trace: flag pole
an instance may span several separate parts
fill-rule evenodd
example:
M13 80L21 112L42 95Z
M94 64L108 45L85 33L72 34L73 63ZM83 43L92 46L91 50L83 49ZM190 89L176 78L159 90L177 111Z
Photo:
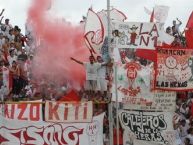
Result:
M112 113L113 111L112 109L113 105L111 100L108 106L108 114L109 118L108 116L109 124L109 141L110 145L111 145L115 144L113 142L113 117ZM110 20L110 0L107 0L107 13L108 29L108 52L108 53L110 57L111 41L111 35ZM110 94L109 93L108 97L112 96Z

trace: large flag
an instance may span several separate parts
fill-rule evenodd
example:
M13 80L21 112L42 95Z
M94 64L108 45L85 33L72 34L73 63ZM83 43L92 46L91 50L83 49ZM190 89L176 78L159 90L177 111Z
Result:
M92 50L92 52L96 53L100 53L100 50L102 46L104 38L104 27L100 18L93 10L89 9L87 15L87 17L85 27L85 33L84 35L86 43L90 50Z
M84 35L86 43L90 50L95 53L100 54L102 53L101 50L103 44L105 40L105 37L108 36L108 20L107 11L105 10L103 10L99 12L95 13L93 10L89 9L87 15L85 27L85 35ZM119 21L123 21L127 19L126 15L122 12L114 8L110 10L110 19L113 20ZM110 25L112 25L111 22Z
M153 9L153 11L149 10L148 8L144 7L144 11L149 15L150 15L150 22L165 23L166 20L168 16L169 8L168 6L158 5L156 5Z

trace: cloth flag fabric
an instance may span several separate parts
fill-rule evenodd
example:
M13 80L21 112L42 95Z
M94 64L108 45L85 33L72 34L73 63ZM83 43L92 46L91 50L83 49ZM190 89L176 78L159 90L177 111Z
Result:
M77 102L81 101L80 95L79 97L76 92L73 90L71 90L68 94L59 99L59 101L73 102Z
M192 12L189 18L188 22L186 26L185 35L186 39L187 47L192 48L193 48L193 12Z

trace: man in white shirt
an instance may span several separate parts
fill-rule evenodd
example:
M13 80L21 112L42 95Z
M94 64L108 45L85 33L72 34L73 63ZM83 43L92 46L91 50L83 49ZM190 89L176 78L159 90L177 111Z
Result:
M89 61L91 62L82 62L77 60L73 58L70 59L84 66L86 70L86 77L85 90L90 91L91 94L95 93L93 92L96 91L97 83L97 73L98 69L102 66L101 65L100 63L95 63L95 59L94 56L91 55L89 58Z
M97 71L97 91L101 92L105 92L104 93L105 96L107 92L107 87L106 72L106 66L104 66L105 64L103 61L101 56L97 56L97 62L102 65L101 66Z

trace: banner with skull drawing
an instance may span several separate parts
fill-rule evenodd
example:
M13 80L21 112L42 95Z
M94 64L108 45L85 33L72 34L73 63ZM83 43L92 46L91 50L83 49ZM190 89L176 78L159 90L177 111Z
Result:
M156 78L155 87L159 89L170 90L178 91L189 90L193 90L193 56L192 58L193 53L193 49L186 49L168 48L170 49L162 48L158 48L157 50L157 54L156 73Z
M153 145L160 144L175 145L175 135L172 122L174 113L170 112L146 112L130 111L120 110L119 115L120 122L123 129L124 129L124 133L123 138L124 145Z

